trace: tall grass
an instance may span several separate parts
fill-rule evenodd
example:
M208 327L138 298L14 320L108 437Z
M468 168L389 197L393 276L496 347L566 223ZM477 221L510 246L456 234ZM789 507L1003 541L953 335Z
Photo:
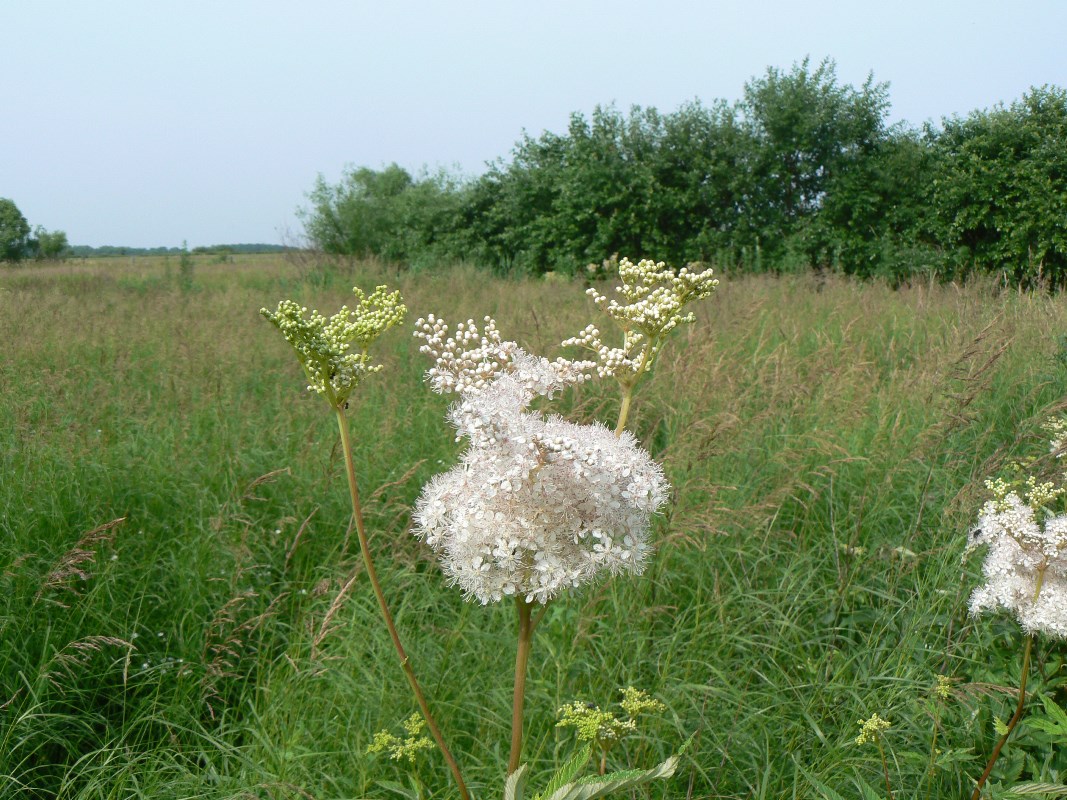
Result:
M392 726L415 711L359 568L335 432L280 337L256 313L285 295L325 310L345 303L351 285L398 284L411 311L454 319L495 315L504 334L547 356L594 317L578 285L494 280L464 269L399 277L371 264L302 269L275 257L239 257L225 266L198 259L192 286L180 285L167 262L147 259L12 270L0 276L0 681L0 796L36 798L387 797L406 792L406 775L395 764L364 754L374 731ZM968 619L964 610L976 566L960 564L965 533L978 509L981 479L1041 440L1040 421L1064 400L1067 373L1058 339L1067 313L1057 297L1000 291L989 285L889 287L823 278L726 278L691 330L671 343L652 382L638 396L630 426L667 469L675 497L658 530L656 559L642 579L612 581L553 605L538 630L528 685L527 753L536 776L573 752L567 733L554 729L556 707L576 698L606 703L627 683L648 689L670 709L651 735L618 752L621 759L648 766L697 730L681 774L655 797L817 797L825 786L849 796L882 780L877 756L853 745L859 718L888 717L889 773L898 797L959 796L981 769L993 741L992 717L1010 713L1015 646L1009 621ZM445 586L432 559L407 531L409 508L425 479L455 463L458 448L443 420L445 402L421 384L425 364L409 330L383 338L384 372L360 388L350 413L370 532L386 594L437 715L477 797L499 794L510 729L511 608L471 606ZM614 420L615 391L590 384L557 405L578 419ZM418 768L436 798L452 792L444 766L430 756ZM937 673L954 679L954 695L935 723L930 697ZM1061 681L1062 648L1045 648L1039 684ZM997 770L1024 771L1025 737ZM937 723L940 766L928 775L930 737ZM338 602L340 587L355 574L353 588Z

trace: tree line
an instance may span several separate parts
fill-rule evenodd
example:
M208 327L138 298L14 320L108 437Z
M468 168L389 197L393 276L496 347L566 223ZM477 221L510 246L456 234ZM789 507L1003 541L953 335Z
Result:
M66 256L70 250L66 233L62 231L49 231L39 225L31 229L29 223L13 201L6 198L0 198L0 262L17 262L28 258L38 260L59 260Z
M335 185L319 177L301 214L310 244L328 253L370 256L419 268L460 258L502 273L575 272L612 254L661 259L677 264L701 260L739 271L793 271L815 268L900 281L923 275L957 280L975 272L996 273L1012 284L1067 285L1067 92L1056 87L1033 88L1017 101L919 127L889 123L889 85L869 79L860 87L840 83L830 59L815 66L806 60L787 70L772 68L746 83L740 101L691 102L670 113L635 106L626 114L611 106L572 115L565 133L523 134L508 158L492 162L481 176L467 179L442 170L414 176L399 166L349 168Z

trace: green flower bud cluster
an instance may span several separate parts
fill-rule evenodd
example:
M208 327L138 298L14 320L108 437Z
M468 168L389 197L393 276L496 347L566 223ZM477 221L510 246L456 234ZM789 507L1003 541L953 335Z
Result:
M693 312L683 313L682 309L691 302L709 296L719 284L712 276L712 270L692 271L687 267L674 271L661 262L642 260L636 265L624 257L619 263L618 269L622 284L615 289L623 302L609 298L594 288L586 290L594 303L608 314L623 330L624 338L622 347L610 347L604 343L595 325L590 325L578 335L563 342L563 346L578 346L596 353L598 358L598 372L602 377L613 376L625 385L631 385L650 368L666 336L680 324L694 322Z
M385 730L377 732L367 750L368 754L387 752L392 760L398 760L407 759L409 763L414 764L416 755L420 750L431 749L434 745L430 738L424 735L425 722L419 713L415 713L401 724L407 737L402 739Z
M984 484L992 496L991 509L998 513L1006 512L1020 499L1035 512L1043 511L1051 514L1050 506L1059 498L1067 493L1067 484L1057 484L1049 481L1039 482L1035 476L1029 475L1024 478L1009 480L1001 478L987 479Z
M259 312L276 326L294 349L308 377L308 390L324 395L333 407L342 407L354 388L366 375L379 371L382 366L370 364L369 348L380 335L403 320L406 310L398 291L388 292L386 286L379 286L368 296L357 287L353 289L357 301L354 309L344 305L338 313L329 318L289 300L282 300L274 313L265 308Z
M579 741L603 744L617 740L626 734L635 731L637 727L636 718L642 714L663 712L666 708L663 703L651 697L645 692L631 686L620 690L623 695L620 705L628 717L620 719L614 712L603 710L594 704L577 701L563 706L558 710L559 720L556 727L573 727L576 731Z

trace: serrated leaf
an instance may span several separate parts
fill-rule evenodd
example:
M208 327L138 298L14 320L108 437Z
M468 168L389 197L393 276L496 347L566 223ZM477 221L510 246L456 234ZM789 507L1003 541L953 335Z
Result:
M562 786L546 799L548 800L593 800L617 791L628 789L659 779L673 776L680 756L676 754L649 770L630 770L612 773L602 776L592 776Z
M1005 736L1008 732L1007 724L997 716L994 716L993 725L995 733L999 736Z
M1021 796L1030 796L1039 795L1057 797L1067 797L1067 785L1060 784L1038 783L1026 783L1014 786L1007 794L1008 797Z
M591 752L591 746L586 744L567 762L553 775L545 789L536 796L535 800L542 800L549 797L566 784L572 781L582 767L588 762Z
M525 787L527 765L521 765L512 773L507 778L505 784L503 800L522 800L523 794Z
M1042 698L1045 713L1044 717L1035 716L1030 718L1026 724L1033 728L1054 736L1067 737L1067 712L1048 697Z

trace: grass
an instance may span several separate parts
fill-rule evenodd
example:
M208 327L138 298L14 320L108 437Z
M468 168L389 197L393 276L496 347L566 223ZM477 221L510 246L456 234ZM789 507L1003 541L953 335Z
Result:
M127 259L5 270L0 277L0 637L0 796L43 798L391 797L409 792L405 770L364 753L374 731L395 726L415 710L365 582L359 581L323 627L340 587L359 567L334 423L320 399L304 391L299 368L281 337L256 312L286 296L328 312L346 302L350 285L397 284L414 318L432 312L451 321L494 314L504 334L547 356L594 317L578 285L494 280L464 268L400 276L374 265L293 264L275 256L237 256L232 264L196 257L191 285L179 281L177 259ZM1000 291L989 285L889 287L828 279L727 276L692 327L672 341L652 382L639 390L630 426L667 469L675 500L658 527L656 560L640 580L615 580L551 606L535 638L530 667L526 753L536 786L574 751L570 735L554 728L556 707L576 698L608 704L624 684L648 689L670 709L646 736L619 750L617 764L649 765L697 730L680 774L650 796L748 798L856 796L884 785L877 749L856 747L857 722L876 712L893 723L884 737L896 797L956 797L966 793L994 742L993 716L1010 714L1019 640L1010 620L966 617L977 561L960 566L965 535L982 500L981 480L1021 454L1042 453L1041 421L1064 403L1067 376L1057 336L1067 328L1067 309L1058 297ZM420 381L426 366L407 325L382 340L383 373L360 389L351 412L360 481L385 592L429 699L477 798L499 796L508 743L514 639L512 608L471 606L444 585L430 555L406 532L410 507L425 480L455 462L457 447L442 417L446 404ZM593 384L557 404L575 419L614 422L616 392ZM1042 757L1040 740L1023 736L998 764L997 778L1037 777L1024 756ZM1035 688L1062 683L1063 647L1040 646ZM418 767L434 798L453 793L445 768L433 752ZM930 697L938 673L953 678L953 696L941 709ZM927 775L934 719L939 724L937 766Z

